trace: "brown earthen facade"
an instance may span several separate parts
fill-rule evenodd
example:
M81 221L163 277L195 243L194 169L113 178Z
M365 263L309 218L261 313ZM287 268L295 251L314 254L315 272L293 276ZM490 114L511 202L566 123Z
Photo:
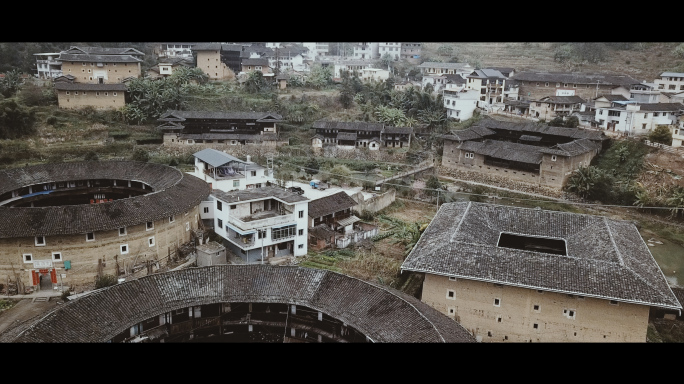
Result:
M197 67L206 73L211 80L225 80L234 78L235 76L234 72L225 64L221 60L220 50L197 51Z
M98 272L98 262L102 260L104 274L117 275L117 263L121 272L125 266L141 265L148 261L158 261L164 265L169 254L174 252L177 246L190 241L192 231L198 228L198 208L196 207L181 215L175 215L168 218L143 223L118 229L78 234L44 236L43 245L37 245L35 237L0 238L0 281L7 281L8 277L14 282L18 276L26 287L34 285L33 271L40 273L40 267L34 267L42 261L50 261L53 267L44 269L56 269L57 287L61 283L66 286L92 283ZM45 272L43 278L50 278ZM67 263L70 269L64 268Z
M77 109L89 106L98 109L117 109L122 108L125 104L125 91L73 91L57 90L58 104L60 108L67 109Z
M422 297L422 301L457 321L482 342L645 342L649 315L649 306L619 302L596 298L545 291L430 274L425 274Z
M62 70L64 75L71 75L75 77L74 82L88 84L109 84L120 83L126 78L131 77L140 78L142 73L140 62L134 62L104 63L100 68L95 62L77 61L62 61Z

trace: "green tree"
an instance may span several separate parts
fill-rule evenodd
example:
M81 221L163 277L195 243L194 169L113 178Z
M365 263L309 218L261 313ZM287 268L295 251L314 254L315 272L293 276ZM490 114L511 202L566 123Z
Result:
M670 130L667 125L658 125L654 130L649 133L648 138L651 142L661 143L667 145L672 145L672 134Z
M149 152L142 148L136 148L133 154L132 155L132 159L133 161L144 162L149 162L150 158Z
M393 56L388 53L385 53L380 59L380 63L384 69L390 66L393 62L394 61Z
M5 97L11 97L15 95L20 88L22 83L21 76L21 72L16 69L6 72L4 78L0 82L0 93Z
M35 132L35 124L36 118L34 109L18 103L14 97L8 99L0 100L0 139L15 139L34 134Z
M264 77L262 71L254 71L249 73L248 77L243 86L246 92L251 93L259 93L268 90L271 86Z
M684 58L684 43L680 43L672 52L674 56L681 59Z
M355 93L354 91L351 77L348 71L344 70L341 73L341 87L339 99L341 104L346 110L352 106Z
M333 76L332 69L328 66L324 67L319 64L315 64L311 69L309 75L306 80L306 86L316 89L323 89L333 85Z
M452 46L444 44L437 48L437 54L439 54L441 56L450 56L452 55L454 50Z
M95 279L95 288L97 289L104 288L110 286L116 285L118 282L118 280L116 276L110 274L106 274L101 276L97 276Z
M677 215L684 212L684 188L679 186L674 188L673 188L669 196L666 201L668 206L672 207L670 210L673 216Z
M579 118L576 116L570 116L565 122L565 127L572 128L577 128L579 125Z
M413 222L406 222L399 219L384 215L378 216L378 221L386 226L385 233L381 236L382 238L391 237L393 238L392 244L400 244L404 246L404 258L409 254L419 240L423 230L425 229L426 225L425 223Z
M589 166L585 167L581 167L574 171L568 180L565 189L584 198L602 201L609 201L609 194L614 184L614 178L606 172L594 166Z

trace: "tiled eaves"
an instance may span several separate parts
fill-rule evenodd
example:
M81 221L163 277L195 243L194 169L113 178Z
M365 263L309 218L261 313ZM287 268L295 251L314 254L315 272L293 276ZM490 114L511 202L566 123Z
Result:
M187 212L209 196L210 188L207 183L191 175L183 173L171 167L147 163L102 161L53 164L49 164L0 172L0 176L17 176L9 179L9 185L3 192L28 185L49 182L102 179L116 179L141 181L153 187L154 192L144 195L97 204L43 207L0 207L0 238L61 235L75 234L115 229L144 223Z
M444 204L402 266L402 270L421 272L566 293L676 309L680 308L665 278L633 224L611 220L598 216L520 208L470 202ZM563 256L497 247L498 235L502 232L566 239L568 256Z
M298 304L320 311L351 325L377 342L473 342L473 338L467 330L441 313L416 299L397 291L333 272L292 266L224 265L189 269L153 275L100 290L67 303L33 324L16 337L15 342L105 342L137 322L163 313L190 306L224 302L250 302Z

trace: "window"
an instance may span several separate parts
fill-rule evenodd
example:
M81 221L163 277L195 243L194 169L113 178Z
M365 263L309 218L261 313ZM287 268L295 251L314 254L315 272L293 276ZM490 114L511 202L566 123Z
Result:
M500 300L499 298L495 298L494 300L494 304L493 305L497 307L500 307Z
M534 323L533 326L534 329L538 329L539 327L537 323Z
M670 85L669 86L669 90L674 90L676 89L676 85L672 84Z
M35 245L38 246L42 246L46 245L45 238L44 236L36 236L35 239Z
M185 223L186 229L186 231L189 231L190 229L190 223L188 222Z
M229 207L232 211L232 209L236 209L236 205L230 205Z
M296 225L291 225L287 226L278 228L273 228L271 231L271 236L272 240L277 240L295 236L296 232Z
M173 223L175 221L175 217L173 215L169 217L169 223Z
M94 232L88 232L90 233L86 233L86 241L94 241L95 237L94 236Z
M551 161L556 161L557 159L556 155L552 155L551 157Z
M128 245L126 244L120 246L120 253L123 254L127 254L128 252Z
M209 213L209 209L208 207L204 207L203 210L204 213Z
M653 115L653 117L658 117L659 115L659 113L658 112L654 112Z
M533 308L535 312L539 312L540 310L540 305L537 304L533 306Z
M55 261L62 261L62 256L61 252L52 252L52 260Z
M70 95L70 91L66 91L66 95Z
M548 87L549 85L549 83L547 82L545 82L545 87Z
M221 201L217 201L217 210L222 211L222 203Z
M542 290L537 290L537 293L542 294L545 292Z
M108 96L108 92L105 92L104 95L107 96Z
M299 249L303 249L303 244L299 244L298 247Z
M239 188L240 184L239 180L233 180L233 187L235 188Z
M451 300L455 300L455 291L453 290L447 290L446 298Z
M455 315L455 308L451 307L449 307L448 310L448 314L451 315Z
M222 219L217 219L217 225L219 228L223 228L223 224Z
M556 83L556 87L560 87L560 83Z
M78 95L78 91L76 91L75 90L74 95Z
M119 236L122 236L127 234L126 229L126 227L122 227L120 228L119 229Z
M457 281L457 278L452 276L450 276L449 279L451 281Z
M148 243L149 247L153 247L155 245L155 241L154 236L148 238Z
M23 254L23 261L26 263L32 262L32 254Z
M302 210L300 210L298 216L299 218L303 218L304 216L304 211Z
M117 93L115 92L113 92L113 96L117 96Z
M256 176L256 171L251 171L251 175L252 177Z
M150 230L154 229L154 222L152 221L148 221L146 224L146 230Z
M610 305L614 305L616 306L620 304L618 302L614 300L611 300L609 301Z
M563 315L569 319L575 319L576 311L573 309L564 309L563 311Z
M303 234L303 229L299 229L298 231L298 235L301 236L303 236L304 232Z

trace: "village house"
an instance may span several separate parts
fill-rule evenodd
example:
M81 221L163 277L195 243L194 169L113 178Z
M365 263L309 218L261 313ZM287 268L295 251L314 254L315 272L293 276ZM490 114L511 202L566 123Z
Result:
M242 59L242 69L239 74L246 73L250 73L255 71L259 71L266 76L273 76L273 72L269 64L269 60L265 58L251 58L247 59Z
M266 263L275 258L307 255L307 221L308 199L298 194L276 187L263 187L247 190L225 192L215 189L212 193L211 207L202 213L203 220L208 215L213 215L215 233L224 239L223 245L247 263Z
M193 59L193 54L192 49L198 43L194 43L182 42L181 43L175 42L171 42L169 43L161 43L155 48L155 52L159 58L164 59L178 58Z
M515 123L486 119L478 122L475 126L443 136L444 144L442 165L447 168L480 173L493 176L502 176L509 179L526 183L560 189L572 173L581 166L588 166L593 158L601 151L605 138L601 132L570 128L555 127L530 123Z
M424 76L438 75L445 74L459 74L465 76L469 75L475 69L467 63L453 63L431 62L425 62L417 66L423 75Z
M364 42L353 45L353 57L358 60L369 60L378 58L378 43L371 43Z
M219 112L197 111L167 111L157 120L161 123L157 128L163 132L164 145L203 145L209 147L219 148L229 145L261 144L275 146L288 142L279 140L277 125L283 119L279 114L264 112Z
M188 59L181 56L177 57L162 59L148 70L146 77L150 79L157 79L167 77L173 74L173 71L177 69L182 67L189 68L194 68L194 64L192 58Z
M545 72L522 71L515 74L509 79L519 86L519 97L523 100L537 100L543 97L552 95L561 96L577 96L587 100L593 99L601 95L612 94L613 90L621 86L628 90L634 85L638 85L642 83L626 75L612 75L577 73ZM558 90L565 90L566 92L558 92Z
M420 57L422 53L422 43L411 42L409 43L405 42L401 44L401 58L411 63L417 64Z
M530 115L541 120L549 121L557 117L565 117L570 115L576 111L580 111L581 107L585 100L577 96L548 96L535 100L531 100L529 111Z
M264 187L275 182L272 169L268 169L252 161L248 154L245 161L239 159L226 153L211 148L207 148L195 153L194 152L195 164L194 170L191 174L205 181L211 185L212 189L216 189L224 191L241 190L251 189Z
M424 275L422 301L457 321L481 342L645 342L650 309L661 309L677 314L682 308L634 224L599 216L471 202L443 204L401 267L402 273L408 271Z
M684 73L672 72L663 72L654 82L656 89L664 93L673 93L684 90Z
M334 194L319 198L310 201L308 207L309 245L314 249L321 249L331 246L338 248L345 248L352 243L374 236L378 233L377 226L360 222L362 220L353 214L353 210L358 203L343 190Z
M268 60L268 66L273 69L278 68L279 72L290 71L305 72L309 70L308 60L306 59L307 51L307 47L297 46L291 46L289 47L279 48L266 53L265 56Z
M396 42L378 42L378 54L377 58L383 58L386 54L390 56L392 60L397 61L400 59L401 55L402 43Z
M242 67L241 63L242 59L241 54L244 46L236 44L199 43L191 47L193 54L196 55L196 66L201 69L207 75L210 80L225 80L235 78L235 75L241 71Z
M316 129L316 134L311 138L313 148L322 148L328 145L334 145L340 149L368 148L370 150L378 150L382 147L401 148L410 147L411 136L414 130L409 127L394 127L386 126L382 123L350 122L322 121L318 120L312 125L312 129Z
M480 95L478 102L478 107L484 109L490 109L492 106L499 105L503 108L504 94L504 90L506 87L507 78L502 73L497 70L491 69L480 69L472 71L466 78L467 78L466 88L478 91Z
M684 140L684 113L680 113L671 117L672 133L672 147L681 147Z
M33 55L36 56L36 69L37 71L36 76L41 79L53 79L62 75L62 64L59 60L60 53L58 52L56 53L37 53Z
M110 84L98 84L78 83L67 81L54 81L54 87L57 94L58 104L60 108L67 109L80 109L86 107L92 107L99 110L108 109L118 109L125 106L125 96L126 88L125 84L118 83Z
M141 64L144 53L132 48L72 47L67 50L61 52L58 59L62 64L62 73L65 75L71 75L75 77L75 82L91 84L107 84L120 83L126 78L132 77L137 78L142 76Z
M399 80L401 81L396 81L394 85L394 90L399 91L404 91L408 89L409 88L421 89L421 83L407 80Z
M378 82L382 82L388 79L390 74L389 70L374 68L362 68L359 78L361 81L371 83Z
M477 107L478 102L480 98L480 93L478 90L470 89L455 90L445 89L443 92L443 101L444 105L447 110L447 116L450 118L457 119L463 121L472 117Z
M329 43L313 42L305 42L301 44L307 49L306 55L308 59L314 60L318 57L323 57L328 55L329 49Z
M340 80L342 71L347 71L351 75L355 74L358 76L360 76L363 70L368 68L372 68L375 63L371 60L343 60L334 62L333 73L333 77Z
M619 133L626 136L640 136L647 135L659 125L671 125L671 117L678 114L684 110L684 104L678 103L654 103L648 104L626 103L621 105L616 102L612 107L597 108L595 114L595 120L599 128Z

